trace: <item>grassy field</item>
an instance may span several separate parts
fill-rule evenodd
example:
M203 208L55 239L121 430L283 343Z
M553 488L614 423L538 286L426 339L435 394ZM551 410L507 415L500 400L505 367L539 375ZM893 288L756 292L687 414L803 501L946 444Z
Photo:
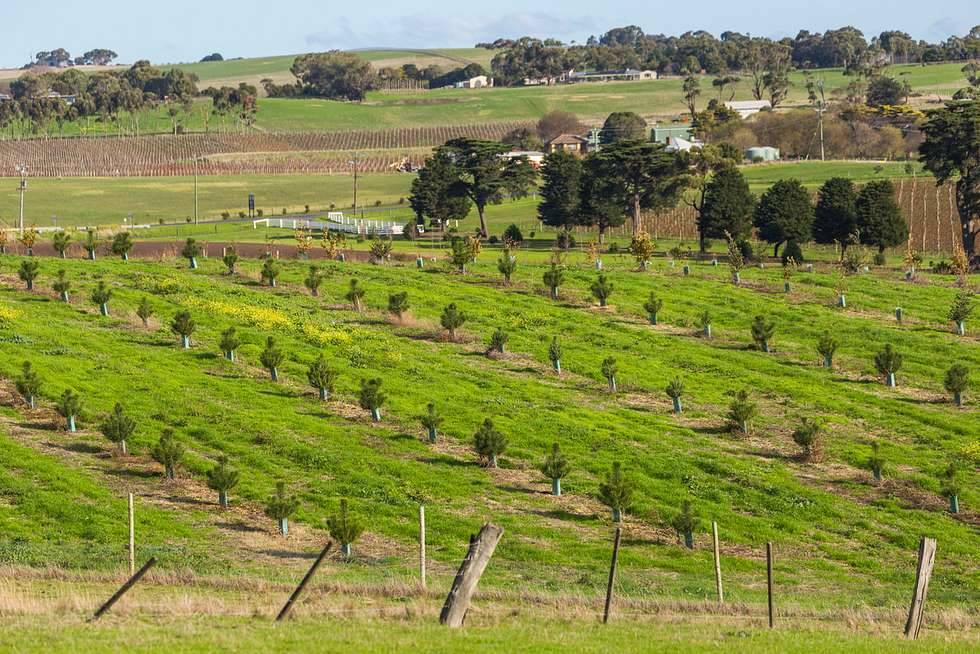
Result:
M940 552L930 591L924 652L975 648L980 578L975 390L962 410L952 407L940 381L950 362L980 366L980 341L971 322L968 337L956 337L943 318L955 292L952 278L923 273L915 285L902 281L902 270L882 268L850 279L847 311L834 308L834 275L826 267L795 274L792 293L784 294L779 269L746 269L742 288L730 285L725 268L695 263L690 277L658 258L644 275L622 254L603 257L615 291L609 308L599 310L587 296L596 274L579 253L570 255L560 302L550 301L542 284L543 257L519 253L514 285L502 285L494 263L499 252L487 248L465 277L447 272L445 262L431 260L426 267L328 263L319 299L301 287L309 264L284 260L277 289L258 284L258 261L245 261L233 277L213 257L191 272L183 261L44 260L34 293L17 281L18 257L0 257L0 527L8 536L0 549L0 572L0 603L14 617L0 640L10 650L36 651L38 632L51 632L46 651L111 648L135 629L144 652L168 648L180 611L227 613L220 631L201 616L181 622L182 651L205 651L245 639L278 647L311 648L313 618L301 618L286 635L251 616L268 615L326 538L322 522L345 496L368 527L349 564L332 557L321 574L327 614L351 630L319 629L318 643L366 652L379 642L429 643L446 651L491 649L515 637L544 652L572 637L582 651L604 651L644 629L646 618L671 621L643 642L670 650L700 645L758 651L868 651L903 647L896 638L912 583L918 537L937 536ZM490 519L506 530L482 587L485 593L466 633L438 640L431 618L472 533ZM609 556L611 525L596 488L614 461L622 461L636 486L636 502L627 515L619 581L624 627L602 631L594 623ZM125 492L138 495L138 560L157 555L161 575L121 615L92 631L79 621L125 566ZM779 609L799 627L773 634L761 629L765 541L775 543ZM472 432L489 415L510 441L497 471L480 468L470 450ZM302 501L288 539L280 538L260 509L280 478ZM96 425L118 401L139 423L127 457L114 455ZM187 451L178 481L166 482L147 454L164 427L173 428ZM203 476L220 454L243 472L230 510L218 511ZM732 390L749 388L761 411L748 438L727 434L723 420ZM561 498L553 498L536 465L556 440L574 465ZM800 414L828 421L820 458L804 462L790 436ZM305 383L305 367L321 352L340 373L336 396L322 405ZM426 503L431 596L414 592L417 503ZM715 615L708 520L719 521L729 617ZM32 361L45 382L39 409L31 411L13 396L12 383L24 359ZM870 361L886 342L906 356L896 390L883 387ZM937 477L950 459L962 463L961 515L948 515ZM693 552L680 546L669 522L687 498L701 517ZM79 434L63 431L51 403L67 387L83 397ZM388 399L376 424L355 403L359 382L380 376ZM272 383L257 362L266 337L274 334L287 355L281 383ZM750 348L749 322L761 313L777 321L773 354ZM437 324L446 303L455 301L468 316L460 343L447 342ZM166 325L178 309L189 309L197 324L191 350L181 350ZM447 418L438 443L424 443L417 417L431 401ZM828 329L842 342L832 371L820 367L814 341ZM227 362L217 350L219 333L233 324L242 338L238 363ZM884 483L874 484L866 467L870 440L879 441L888 464ZM387 295L407 290L412 314L403 324L386 319ZM685 380L685 414L671 414L663 388L677 374ZM100 317L87 296L100 279L113 288L109 318ZM342 297L352 276L367 290L365 313L353 312ZM598 366L610 354L619 360L619 393L607 392ZM72 304L55 301L49 283L59 268L72 280ZM509 332L508 356L492 358L482 353L491 331ZM641 305L651 291L666 301L657 327L648 325ZM553 335L562 338L564 375L549 373L547 349ZM695 317L706 308L713 314L714 340L695 337ZM146 330L132 314L145 296L156 314ZM896 305L906 309L901 325L891 316ZM530 602L547 607L541 614L522 609ZM569 629L569 610L584 623ZM832 621L829 632L811 619Z
M120 225L131 213L135 223L180 222L194 213L194 178L182 177L156 178L40 178L31 180L25 203L25 221L27 225L49 226ZM199 178L198 197L200 217L218 219L226 211L235 216L247 207L248 193L255 193L258 208L263 208L267 216L279 215L284 207L290 212L301 212L308 203L314 211L328 209L331 203L343 208L350 207L353 189L352 179L346 175L280 175L274 176L241 175L237 176ZM841 175L849 177L860 183L872 179L909 177L902 162L799 162L742 167L754 193L761 193L778 179L794 177L813 189L830 177ZM378 219L409 220L412 215L406 205L398 206L399 199L408 197L413 176L405 174L367 175L359 177L359 206L371 207L379 201L387 207L383 212L367 215ZM526 200L489 207L487 214L492 228L499 232L513 222L528 230L536 226L536 200ZM8 226L15 224L20 209L16 180L0 178L0 220ZM475 224L475 214L463 224Z
M635 111L652 122L668 120L687 114L679 79L663 79L649 82L569 85L465 90L461 89L439 89L421 94L416 92L392 93L370 92L365 102L355 103L313 99L261 99L256 128L273 131L323 131L408 128L423 125L465 124L492 121L535 120L553 109L574 112L587 122L597 125L612 111ZM293 56L181 65L203 76L203 84L236 84L240 80L256 83L263 77L270 77L280 82L287 81ZM893 66L886 72L910 83L919 96L916 103L936 103L939 96L947 97L966 84L959 64ZM142 133L166 132L172 129L171 120L164 107L142 114L140 121ZM196 131L205 130L205 115L210 111L210 100L199 99L190 113L181 119L186 129ZM115 129L94 121L63 124L61 134L72 135L81 132L96 134ZM805 105L808 97L802 73L793 73L787 105ZM838 69L826 69L813 73L825 80L828 91L846 86L853 80ZM376 64L412 61L411 51L365 51L365 56L392 57L374 60ZM475 58L482 51L450 50L445 55L462 59ZM742 81L736 87L736 99L752 99L747 81ZM702 104L713 96L709 78L703 80ZM209 129L222 129L219 119L212 117ZM227 124L224 129L236 129L235 125ZM121 122L128 124L125 114Z

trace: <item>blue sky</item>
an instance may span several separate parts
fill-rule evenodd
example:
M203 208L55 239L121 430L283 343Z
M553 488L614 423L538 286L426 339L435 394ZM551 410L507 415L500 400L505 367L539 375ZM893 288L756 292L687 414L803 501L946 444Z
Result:
M328 0L172 0L151 3L138 0L104 0L84 4L76 0L43 0L39 2L3 2L4 35L0 40L0 67L20 66L36 51L64 47L74 55L99 46L116 50L124 63L145 57L159 63L197 60L215 50L228 57L295 53L341 48L393 46L412 47L470 47L477 41L529 35L582 41L613 26L637 24L649 33L676 34L702 28L716 34L729 29L764 36L794 35L801 28L817 31L852 24L870 35L885 29L903 29L917 38L940 40L952 34L963 34L980 21L976 0L946 0L930 3L911 0L704 0L697 4L636 0L502 0L464 3L442 0L332 2Z

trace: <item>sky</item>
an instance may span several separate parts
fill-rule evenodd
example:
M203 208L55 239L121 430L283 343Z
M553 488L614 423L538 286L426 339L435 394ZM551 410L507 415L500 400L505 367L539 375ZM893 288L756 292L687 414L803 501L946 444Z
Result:
M945 0L929 3L913 0L701 0L693 11L687 3L635 0L500 0L468 3L446 0L332 2L328 0L169 0L163 3L134 0L100 0L96 3L82 3L77 0L45 0L41 2L3 2L4 33L0 40L0 68L24 65L38 51L65 47L74 57L92 48L108 48L118 52L122 63L148 58L155 63L193 62L214 51L230 58L371 47L435 48L440 47L472 47L476 42L527 35L582 42L615 26L637 24L648 33L678 34L702 28L717 35L727 30L772 37L793 36L801 29L820 31L852 24L869 36L885 29L901 29L918 39L935 41L966 33L980 21L976 0Z

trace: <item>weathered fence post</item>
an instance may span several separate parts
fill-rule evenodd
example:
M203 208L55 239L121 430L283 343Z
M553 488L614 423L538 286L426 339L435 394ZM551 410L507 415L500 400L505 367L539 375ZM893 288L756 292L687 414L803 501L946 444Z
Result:
M295 602L301 594L332 547L332 542L328 542L310 568L304 576L300 583L290 596L276 618L277 622L281 621L288 616Z
M130 575L135 574L135 537L134 514L134 497L132 493L129 493L128 498L129 535L129 557Z
M720 554L717 522L713 521L712 524L713 551L714 557L715 577L717 594L719 603L724 603L721 571Z
M469 549L457 573L440 615L440 624L455 628L461 627L463 623L476 587L503 533L503 529L488 522L481 529L478 535L471 537Z
M94 621L98 619L105 613L129 590L141 579L156 562L156 557L151 557L143 567L128 580L97 610L89 621Z
M767 541L766 548L767 570L768 611L768 615L769 629L774 628L774 609L773 586L773 562L772 543Z
M923 611L935 558L936 548L936 540L931 538L923 537L920 541L914 592L904 633L907 638L917 639L921 625Z
M424 505L419 505L419 567L421 588L425 590L427 585L426 576L426 534L425 511Z
M609 619L611 608L615 578L617 569L618 555L621 539L621 528L617 527L615 531L613 551L607 587L603 618L603 624L607 624Z

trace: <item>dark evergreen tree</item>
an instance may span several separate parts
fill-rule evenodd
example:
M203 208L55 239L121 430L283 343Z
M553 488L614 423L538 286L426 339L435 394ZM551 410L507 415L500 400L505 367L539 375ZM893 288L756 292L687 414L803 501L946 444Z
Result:
M559 150L546 155L541 171L543 182L540 189L541 201L538 207L538 217L545 224L552 227L569 229L580 221L580 194L583 172L583 163L579 157L565 151Z
M856 218L861 244L878 247L879 253L883 253L886 248L896 246L905 242L908 238L908 225L895 197L895 188L890 180L878 180L867 183L860 191L856 200Z
M857 195L852 180L841 177L836 177L828 180L820 187L814 214L813 235L816 242L822 244L840 243L843 252L850 245L857 231L856 199Z
M779 247L788 240L805 243L811 240L814 212L809 193L798 180L790 179L778 181L763 194L755 211L754 223L762 239L774 245L774 256L778 256Z
M706 241L710 238L726 238L726 232L737 240L747 238L751 235L753 213L757 203L749 188L748 184L740 170L730 165L719 169L706 183L704 198L699 216L698 225L700 248L701 253L706 252Z

